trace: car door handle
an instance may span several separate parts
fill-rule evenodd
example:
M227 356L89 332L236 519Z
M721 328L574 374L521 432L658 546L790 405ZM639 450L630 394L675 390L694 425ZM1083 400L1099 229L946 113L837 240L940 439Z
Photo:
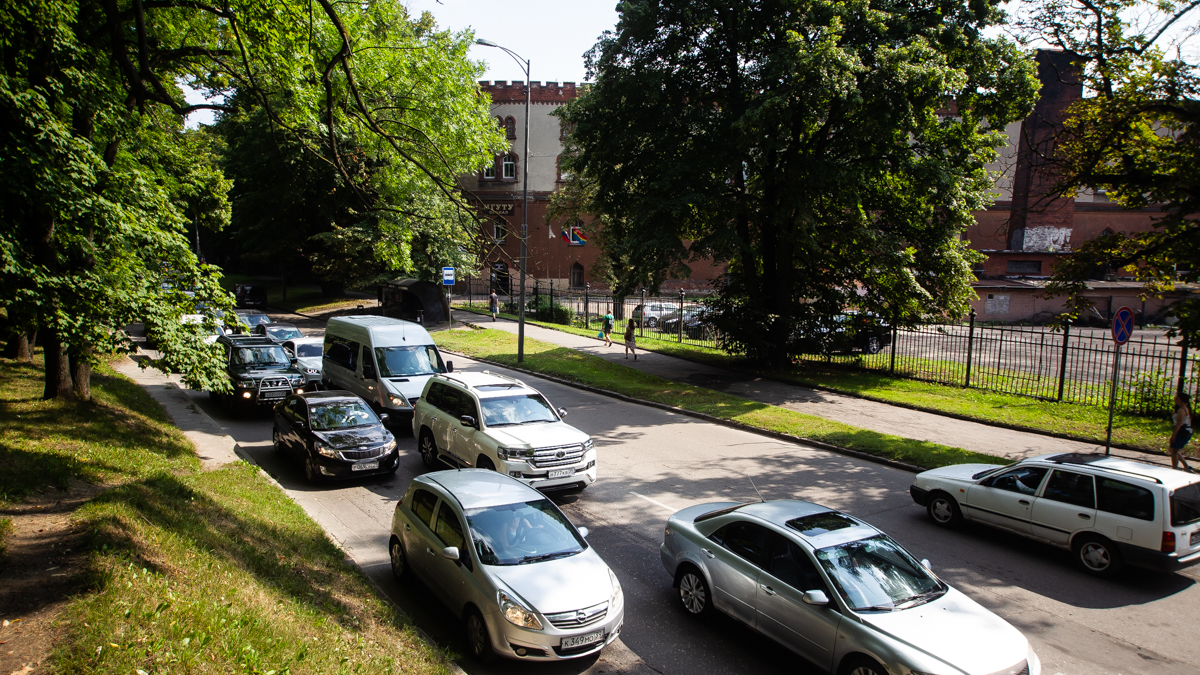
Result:
M701 549L701 552L705 555L710 558L714 558L715 554L711 551L707 549Z
M772 596L776 595L776 591L775 591L770 587L766 585L760 584L758 587L768 595Z
M1087 514L1083 513L1078 513L1080 514L1077 514L1079 518L1084 519L1091 519L1091 516Z
M1019 504L1028 506L1031 503L1027 500L1022 499L1017 501Z
M426 550L429 555L435 555L434 551L430 548L426 547L428 548Z
M407 523L405 523L404 527L405 531L411 531L411 525Z

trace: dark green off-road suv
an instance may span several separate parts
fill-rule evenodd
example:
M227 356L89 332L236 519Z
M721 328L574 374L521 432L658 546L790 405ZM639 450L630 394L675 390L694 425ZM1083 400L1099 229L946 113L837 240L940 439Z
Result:
M233 394L213 394L214 398L222 400L231 412L240 407L274 405L292 393L302 393L305 380L303 373L295 367L287 354L281 347L265 337L237 335L219 336L217 343L225 349L226 371L233 386Z

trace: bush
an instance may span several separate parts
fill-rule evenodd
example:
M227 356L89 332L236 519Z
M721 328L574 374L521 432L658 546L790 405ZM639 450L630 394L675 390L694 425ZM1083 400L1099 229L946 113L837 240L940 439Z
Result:
M538 295L528 304L528 311L538 320L551 322L564 325L572 325L575 314L573 310L559 303L554 302L550 295Z

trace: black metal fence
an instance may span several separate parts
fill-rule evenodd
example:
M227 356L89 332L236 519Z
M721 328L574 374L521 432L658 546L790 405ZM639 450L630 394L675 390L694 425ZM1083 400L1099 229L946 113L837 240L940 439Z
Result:
M965 324L928 324L917 328L892 330L890 343L874 354L867 349L835 353L803 354L800 359L943 384L1072 403L1107 406L1114 382L1114 345L1109 330L1069 326L1060 331L1048 327L985 324L972 317ZM628 321L635 322L637 339L673 342L717 349L718 334L695 314L703 307L703 298L685 293L667 296L636 295L619 300L606 291L569 287L542 280L528 280L526 318L600 331L606 313L614 315L614 340L620 342ZM1115 381L1117 409L1147 415L1169 414L1177 388L1194 393L1200 386L1200 355L1187 349L1161 331L1137 331L1120 350ZM469 278L454 287L455 303L486 309L490 290L485 282ZM502 311L515 314L516 282L501 299Z

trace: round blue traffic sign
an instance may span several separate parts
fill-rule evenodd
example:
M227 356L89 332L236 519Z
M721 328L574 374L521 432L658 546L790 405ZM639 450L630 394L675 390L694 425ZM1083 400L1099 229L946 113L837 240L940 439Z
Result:
M1134 311L1128 307L1121 307L1114 313L1112 321L1112 334L1114 341L1117 345L1124 345L1130 338L1134 329Z

